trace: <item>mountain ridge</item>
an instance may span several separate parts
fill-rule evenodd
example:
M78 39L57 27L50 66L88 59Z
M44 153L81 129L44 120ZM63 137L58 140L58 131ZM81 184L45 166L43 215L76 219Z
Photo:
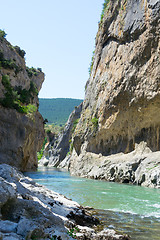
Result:
M82 99L66 98L39 98L39 110L45 120L46 118L50 124L52 123L60 125L64 125L67 121L69 116L76 106L77 107L83 101Z

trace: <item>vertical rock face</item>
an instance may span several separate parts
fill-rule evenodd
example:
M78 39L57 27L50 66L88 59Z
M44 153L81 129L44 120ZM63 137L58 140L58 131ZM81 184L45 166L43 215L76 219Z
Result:
M104 11L104 15L99 25L99 29L96 38L96 45L90 77L86 85L86 93L81 117L76 129L73 142L76 155L80 155L85 152L100 153L105 156L122 152L129 153L135 149L135 144L144 141L152 151L156 151L160 150L160 113L159 109L160 105L160 46L159 35L160 25L159 21L160 7L160 1L152 0L116 0L112 1L106 1L107 5ZM72 164L77 161L73 159Z
M25 52L18 47L14 47L2 36L0 36L0 106L0 163L6 163L16 167L22 171L30 170L30 169L34 170L37 166L37 151L40 150L43 143L44 136L43 119L38 110L38 93L44 80L44 75L41 71L41 69L37 70L33 68L27 68L25 64L24 55Z

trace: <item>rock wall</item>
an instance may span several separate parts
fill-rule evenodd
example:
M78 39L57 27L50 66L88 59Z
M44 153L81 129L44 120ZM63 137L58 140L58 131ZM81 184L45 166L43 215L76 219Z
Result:
M160 103L160 46L159 35L160 25L159 21L160 9L160 1L152 0L140 0L136 1L132 0L117 0L115 1L106 1L107 5L104 11L104 15L99 25L99 29L96 38L96 45L95 52L91 66L91 74L86 86L86 92L81 117L76 129L73 142L75 153L72 159L71 172L76 161L76 155L78 160L85 153L92 153L101 154L105 156L118 153L129 153L135 149L135 145L143 141L146 142L151 151L156 151L160 150L160 113L159 109Z
M140 144L136 144L135 150L127 154L121 153L115 154L108 156L102 156L102 154L97 154L88 152L84 152L77 157L74 151L72 155L72 159L76 157L76 161L72 161L70 169L72 175L76 175L90 178L110 181L115 182L126 183L130 183L148 187L156 188L160 188L160 151L153 152L147 147L145 142L141 142Z
M28 68L25 64L24 54L25 52L18 47L14 47L2 36L0 36L0 106L0 163L6 163L16 167L22 171L31 170L35 170L37 167L37 153L41 148L43 143L44 137L43 119L38 110L38 92L40 91L42 84L44 80L44 75L41 71L41 69Z

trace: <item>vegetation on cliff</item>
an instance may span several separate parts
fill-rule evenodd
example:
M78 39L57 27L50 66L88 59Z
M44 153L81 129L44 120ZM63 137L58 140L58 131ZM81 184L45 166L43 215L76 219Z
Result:
M0 163L5 163L17 167L19 170L24 171L36 169L38 164L37 159L37 153L42 147L44 139L44 126L43 119L37 109L39 104L38 97L38 92L40 91L44 78L44 74L41 69L27 68L24 57L26 52L17 46L13 46L6 40L6 33L2 30L0 30L0 123L0 132L3 133L3 138L1 138L0 158Z
M87 161L92 158L91 153L94 159L96 154L99 162L100 160L99 156L106 157L110 155L122 153L129 154L134 151L136 145L145 142L150 151L155 152L160 150L160 115L158 110L160 101L159 78L160 69L159 62L159 19L160 3L158 0L154 1L138 1L116 0L114 1L105 1L103 7L97 35L95 51L90 66L90 77L86 85L86 93L80 120L76 127L73 138L73 151L71 159L70 172L76 174L84 174L84 169L86 169ZM116 175L116 170L111 169L111 180L114 175L117 182L120 177ZM155 185L159 185L158 175L156 175ZM92 159L88 164L94 166ZM145 175L143 174L142 183L144 182ZM134 178L128 181L134 181ZM94 171L93 175L97 176ZM83 158L87 155L87 159ZM91 168L89 165L89 172ZM115 169L118 169L116 165Z
M38 94L37 89L35 85L31 80L30 85L30 86L29 90L24 89L23 90L21 86L13 88L11 85L10 80L8 75L2 75L2 83L4 87L4 98L2 98L1 97L0 102L4 107L16 109L18 112L27 114L35 112L37 109L36 105L30 104L30 100L34 98L35 97L33 96Z

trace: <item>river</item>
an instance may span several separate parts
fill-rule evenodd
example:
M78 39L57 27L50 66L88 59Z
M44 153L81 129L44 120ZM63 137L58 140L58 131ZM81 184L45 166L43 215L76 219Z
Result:
M160 189L154 189L124 184L113 183L104 181L88 179L70 176L69 172L63 171L59 169L53 168L39 168L37 172L31 172L24 174L34 179L37 183L41 184L54 191L60 193L84 206L88 206L92 207L97 210L92 213L102 221L102 226L117 230L121 233L123 232L129 234L133 240L160 240Z

